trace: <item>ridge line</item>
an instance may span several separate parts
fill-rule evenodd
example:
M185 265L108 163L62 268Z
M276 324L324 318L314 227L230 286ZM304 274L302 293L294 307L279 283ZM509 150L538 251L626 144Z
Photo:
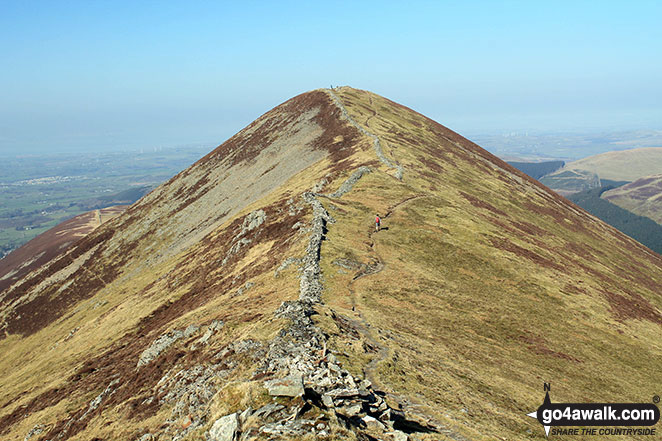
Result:
M379 137L356 122L349 114L339 97L330 89L322 89L329 94L336 105L340 110L343 117L363 134L373 139L373 146L379 160L388 167L396 170L395 177L401 181L403 177L404 168L400 165L392 161L385 156L382 149Z

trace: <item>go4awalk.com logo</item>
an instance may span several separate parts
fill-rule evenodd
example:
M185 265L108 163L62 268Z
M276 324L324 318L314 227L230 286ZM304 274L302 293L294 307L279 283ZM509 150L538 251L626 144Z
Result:
M526 415L537 419L543 425L546 435L557 435L608 436L615 435L626 436L657 435L657 428L653 427L657 424L660 418L660 411L654 403L552 403L549 396L550 384L544 382L544 389L546 393L543 403L537 410ZM655 404L660 401L659 396L655 396L653 400Z

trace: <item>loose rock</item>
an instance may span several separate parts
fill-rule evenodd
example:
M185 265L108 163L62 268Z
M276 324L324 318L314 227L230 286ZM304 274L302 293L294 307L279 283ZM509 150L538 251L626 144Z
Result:
M222 417L217 420L209 431L207 437L207 441L234 441L239 427L239 419L237 413L233 413Z
M279 379L269 380L265 382L265 386L271 396L275 396L296 397L304 394L303 377L299 374L297 375L291 375L288 377Z

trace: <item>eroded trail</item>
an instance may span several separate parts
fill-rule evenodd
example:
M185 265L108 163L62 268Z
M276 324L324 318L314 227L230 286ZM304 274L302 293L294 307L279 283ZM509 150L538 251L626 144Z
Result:
M376 243L372 236L378 231L372 230L368 235L370 239L369 246L374 256L373 260L374 264L368 266L357 274L348 285L352 306L357 318L353 319L347 318L356 329L360 332L371 347L376 348L377 352L376 356L367 364L364 370L364 376L376 386L383 390L383 385L380 384L375 375L377 369L377 365L389 355L389 350L376 339L370 330L370 324L366 321L361 312L360 304L362 303L353 286L354 282L364 277L380 273L386 267L386 263L376 248ZM428 195L418 194L406 198L388 208L386 213L383 219L388 219L397 209L414 200L426 197ZM386 233L387 229L379 231L380 235Z
M402 166L392 161L384 155L380 139L377 135L356 122L349 113L340 99L332 90L328 89L326 90L340 110L345 119L362 133L372 139L375 152L379 160L388 167L395 170L395 177L400 180L402 180L404 170ZM373 110L374 113L373 117L377 115L377 112Z

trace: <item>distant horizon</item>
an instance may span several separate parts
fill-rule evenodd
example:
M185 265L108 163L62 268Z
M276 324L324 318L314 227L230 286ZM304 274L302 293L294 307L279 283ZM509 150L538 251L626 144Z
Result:
M342 2L326 5L291 2L259 5L193 2L187 3L69 2L65 5L45 1L6 3L0 16L0 49L6 64L0 73L3 95L0 105L0 156L16 152L111 151L191 144L219 144L261 115L291 97L315 88L343 85L369 90L416 110L464 136L517 132L589 133L662 128L662 58L662 28L658 23L662 8L659 2L558 2L548 4L514 1L502 3L483 1L457 3Z

